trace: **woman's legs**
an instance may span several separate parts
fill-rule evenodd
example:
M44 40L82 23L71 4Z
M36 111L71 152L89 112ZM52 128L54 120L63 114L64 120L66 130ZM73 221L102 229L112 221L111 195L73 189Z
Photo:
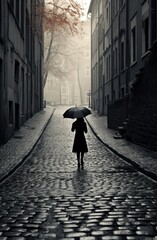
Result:
M84 152L81 152L81 164L83 167L83 162Z
M78 166L80 166L80 152L77 152L77 156Z
M77 152L77 155L78 167L80 167L80 152ZM83 163L84 152L81 152L81 164L83 168L84 161Z

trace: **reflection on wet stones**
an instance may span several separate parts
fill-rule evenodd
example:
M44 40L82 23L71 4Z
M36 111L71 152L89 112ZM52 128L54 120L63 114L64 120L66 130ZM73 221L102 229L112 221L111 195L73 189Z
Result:
M63 119L61 110L56 110L55 114L52 119L39 142L24 164L7 180L0 187L0 239L5 239L8 235L10 239L48 239L68 239L93 240L97 239L118 240L136 240L140 239L145 240L154 240L157 235L157 185L144 177L127 164L104 147L95 137L90 130L86 136L89 149L89 152L85 156L84 170L78 171L76 157L71 151L73 142L73 135L70 131L72 121Z

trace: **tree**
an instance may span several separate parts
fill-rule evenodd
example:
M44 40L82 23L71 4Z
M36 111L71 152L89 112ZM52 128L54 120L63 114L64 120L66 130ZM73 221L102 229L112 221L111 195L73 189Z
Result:
M83 9L82 9L80 4L75 0L65 0L67 1L59 0L53 0L49 1L45 1L47 2L44 4L38 3L36 9L36 13L38 16L42 16L44 25L44 33L46 41L45 47L44 72L44 85L45 85L48 74L50 63L50 62L54 60L57 53L58 54L59 52L59 48L56 44L55 46L56 40L55 42L56 37L60 35L65 36L66 34L70 34L73 35L78 33L78 32L81 28L81 23L80 19L83 14ZM38 20L36 23L36 31L39 31L38 26Z

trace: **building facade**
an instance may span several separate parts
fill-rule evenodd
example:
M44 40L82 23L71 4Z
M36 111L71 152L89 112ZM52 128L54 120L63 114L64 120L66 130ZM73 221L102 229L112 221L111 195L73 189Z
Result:
M92 77L92 107L100 113L98 114L103 114L107 115L107 108L108 104L124 97L129 93L133 83L136 79L136 75L143 66L146 59L150 52L149 50L157 37L156 16L156 1L150 0L139 0L141 1L133 0L92 0L89 9L89 13L91 13L91 44L92 46L91 51L92 59L91 63Z
M143 145L150 145L157 140L153 131L157 131L156 117L157 101L157 97L155 93L156 86L157 72L154 66L156 63L157 19L157 1L151 0L92 0L90 4L89 11L91 18L91 68L92 80L91 89L92 109L97 110L100 115L103 114L108 116L108 127L117 130L120 125L127 124L128 138Z
M20 128L20 126L28 119L43 108L43 85L42 80L43 68L42 70L43 62L43 47L42 24L42 17L38 15L38 20L36 14L37 5L41 3L41 1L29 0L31 1L1 0L0 3L0 143L5 143L13 135L15 130ZM40 34L37 34L35 22L36 20L40 25Z

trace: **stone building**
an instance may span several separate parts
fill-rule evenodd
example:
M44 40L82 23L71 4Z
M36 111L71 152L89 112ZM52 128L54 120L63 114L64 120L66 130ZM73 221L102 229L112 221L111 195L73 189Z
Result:
M5 143L13 135L15 130L20 128L20 126L37 112L43 108L43 85L42 81L43 63L43 47L42 24L42 17L36 14L37 4L44 2L39 0L36 1L32 0L27 1L7 0L1 0L0 3L0 143ZM38 21L38 28L40 25L40 33L37 34L36 21Z
M156 59L153 52L156 51L155 41L157 40L157 2L153 0L92 0L90 4L89 11L91 15L91 33L92 59L91 63L92 81L91 97L92 101L92 108L98 111L99 114L103 114L108 116L108 127L115 129L128 125L127 134L128 138L143 145L150 145L150 139L155 139L150 132L152 131L152 127L149 126L150 130L146 137L146 128L148 128L148 121L152 114L154 117L151 121L154 125L157 120L155 120L157 106L155 106L155 102L157 102L157 97L151 97L151 90L154 92L156 73L154 66ZM140 100L143 104L136 106L134 99L136 99L136 103ZM141 105L147 106L148 102L152 109L148 111L149 107L145 108ZM144 87L144 81L148 91L148 85L149 87L149 94ZM146 85L146 77L147 79L151 77ZM135 116L142 111L142 115ZM146 120L141 116L147 116ZM138 137L140 134L140 140ZM144 138L149 140L144 140Z

